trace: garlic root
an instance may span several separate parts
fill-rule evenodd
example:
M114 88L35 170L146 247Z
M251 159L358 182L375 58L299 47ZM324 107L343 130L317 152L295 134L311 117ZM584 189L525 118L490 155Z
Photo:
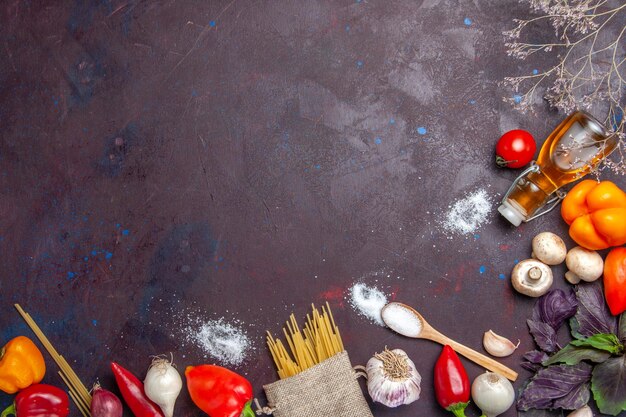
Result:
M510 355L516 350L520 343L518 340L517 346L508 339L499 335L490 330L485 332L483 338L483 345L486 351L493 356L498 357L505 357Z

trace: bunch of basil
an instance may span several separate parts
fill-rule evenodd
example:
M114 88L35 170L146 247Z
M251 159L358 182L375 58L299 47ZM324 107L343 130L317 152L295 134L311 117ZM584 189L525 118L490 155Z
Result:
M522 390L517 402L518 411L526 411L533 409L561 409L572 410L580 408L590 401L590 388L597 406L602 414L618 415L622 410L626 410L626 354L624 344L626 340L626 312L619 317L612 316L605 302L602 287L599 282L579 284L574 291L552 290L537 301L531 318L527 322L538 349L525 354L522 366L535 373ZM574 339L564 347L560 347L557 340L557 331L567 319L570 319L570 330Z

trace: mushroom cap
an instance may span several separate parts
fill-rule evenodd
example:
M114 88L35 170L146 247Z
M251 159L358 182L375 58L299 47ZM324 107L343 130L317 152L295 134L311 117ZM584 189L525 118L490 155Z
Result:
M533 257L535 257L542 262L548 265L557 265L563 262L566 258L567 250L565 243L559 236L551 232L542 232L535 236L532 241L532 245Z
M589 282L597 280L603 273L604 266L602 257L595 251L589 250L579 246L573 248L567 253L566 260L567 268L581 280Z
M553 276L551 268L542 262L535 259L527 259L516 264L511 273L511 281L513 286L519 293L533 297L538 297L546 293L552 285L553 281Z

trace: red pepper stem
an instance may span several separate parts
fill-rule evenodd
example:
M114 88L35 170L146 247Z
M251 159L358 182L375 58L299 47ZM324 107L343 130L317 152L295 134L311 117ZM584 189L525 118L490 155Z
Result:
M1 413L0 417L5 417L9 415L13 415L16 416L16 410L15 405L14 403L9 406Z
M256 415L254 411L252 410L251 405L252 401L248 401L250 402L247 402L242 411L240 415L240 417L256 417Z
M458 402L460 403L455 403L446 408L446 410L451 412L457 417L466 417L464 410L465 410L469 403L470 402Z

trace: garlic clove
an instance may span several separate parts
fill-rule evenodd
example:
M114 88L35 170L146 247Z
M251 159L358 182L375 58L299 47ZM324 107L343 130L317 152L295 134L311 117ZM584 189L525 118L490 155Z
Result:
M486 351L493 356L498 357L505 357L510 355L516 350L520 343L519 340L516 346L508 339L498 335L491 330L490 331L485 332L483 338L483 345Z
M571 413L566 416L568 417L593 417L593 413L591 409L588 405L585 405L585 406L579 409L574 411Z

